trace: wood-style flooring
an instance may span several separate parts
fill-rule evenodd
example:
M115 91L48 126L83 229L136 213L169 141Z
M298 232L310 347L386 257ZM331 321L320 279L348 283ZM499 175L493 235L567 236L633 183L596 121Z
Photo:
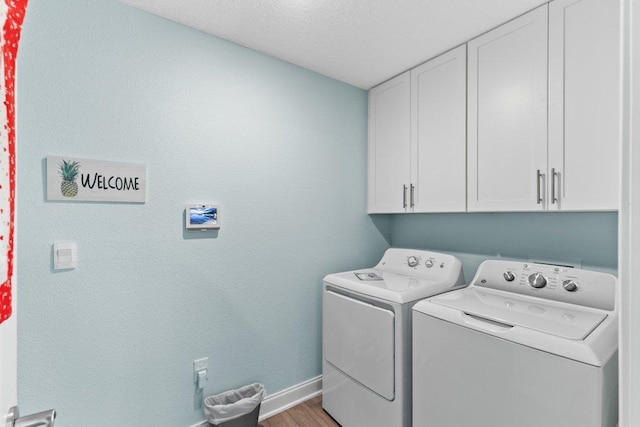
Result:
M257 425L260 427L341 427L322 409L322 396L320 395L262 421Z

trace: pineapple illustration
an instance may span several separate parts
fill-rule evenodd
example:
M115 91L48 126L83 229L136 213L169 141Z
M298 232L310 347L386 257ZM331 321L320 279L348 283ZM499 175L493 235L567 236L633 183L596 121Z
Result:
M78 186L76 182L77 177L80 166L78 162L74 161L69 161L63 160L60 166L59 173L62 177L61 190L62 195L66 197L75 197L78 193Z

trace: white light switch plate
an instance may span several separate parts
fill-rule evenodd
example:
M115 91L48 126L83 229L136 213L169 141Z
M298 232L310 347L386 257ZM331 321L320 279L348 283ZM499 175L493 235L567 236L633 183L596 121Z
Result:
M54 270L72 269L77 267L77 245L74 241L69 243L54 243L53 247L54 265Z

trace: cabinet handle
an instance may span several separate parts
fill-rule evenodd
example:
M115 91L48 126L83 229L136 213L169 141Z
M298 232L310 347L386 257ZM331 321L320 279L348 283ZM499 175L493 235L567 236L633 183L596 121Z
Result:
M405 185L403 185L403 208L406 208L407 206L407 186Z
M557 172L556 174L555 168L552 168L551 173L551 180L552 178L551 187L551 203L554 204L558 202L558 200L556 197L556 178L558 174Z
M544 174L541 173L539 168L537 171L537 204L541 204L543 201L541 193L541 178L542 178Z
M414 206L414 192L415 186L412 184L410 184L410 207L413 208Z

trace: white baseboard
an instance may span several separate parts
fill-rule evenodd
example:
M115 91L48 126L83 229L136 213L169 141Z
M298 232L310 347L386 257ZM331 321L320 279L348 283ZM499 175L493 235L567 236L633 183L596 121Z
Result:
M298 384L278 392L266 396L261 404L259 417L259 421L263 420L286 410L318 395L322 393L322 377L321 375ZM192 427L209 427L206 420L191 426Z
M312 398L322 393L322 376L320 375L276 393L269 395L262 401L259 419L261 421L280 412L284 411L296 405Z

